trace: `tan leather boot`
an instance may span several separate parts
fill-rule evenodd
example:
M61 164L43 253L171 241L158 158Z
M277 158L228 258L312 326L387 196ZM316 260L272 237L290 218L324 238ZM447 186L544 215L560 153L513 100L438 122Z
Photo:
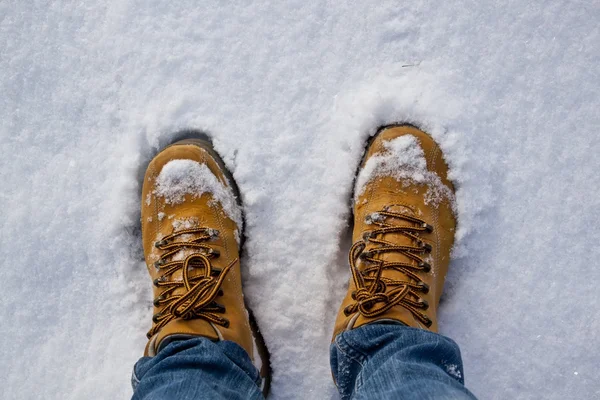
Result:
M245 306L242 291L239 252L242 236L242 214L237 186L205 135L201 139L189 139L178 142L164 149L149 164L144 178L141 216L143 245L147 267L154 284L154 308L153 325L149 332L145 355L152 356L172 340L201 336L215 341L230 340L244 348L260 371L263 379L263 394L268 392L270 375L268 355L261 336Z
M408 326L437 331L436 314L448 267L456 224L453 212L454 189L447 177L447 167L439 148L429 135L410 125L386 126L374 137L368 147L356 180L354 199L354 216L353 245L350 251L349 260L352 274L347 295L343 301L335 325L334 338L341 332L376 322L400 322Z

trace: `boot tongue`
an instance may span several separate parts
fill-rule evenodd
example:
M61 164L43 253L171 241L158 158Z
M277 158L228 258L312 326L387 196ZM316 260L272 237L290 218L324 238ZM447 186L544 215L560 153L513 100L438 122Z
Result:
M397 246L415 246L414 240L406 235L399 232L390 232L392 233L379 234L375 236L375 238L389 242ZM379 213L373 213L372 217L393 226L409 226L413 223L400 218L387 216ZM417 216L413 209L408 206L402 205L393 205L385 208L385 211L400 215ZM394 257L394 261L399 261L396 256L406 259L407 257L397 252L381 253L378 258L384 257L383 259L391 261L390 257ZM369 250L375 247L381 247L379 243L368 242L366 250ZM373 224L373 231L381 227Z
M373 235L372 238L386 241L396 246L408 246L415 247L415 240L404 234L396 232L382 234ZM395 262L410 263L414 261L400 251L390 251L392 252L377 253L373 258L389 262ZM394 217L386 216L379 213L373 213L372 217L380 220L390 225L399 226L410 226L412 223L403 219ZM401 215L407 215L417 217L417 213L410 207L405 205L395 205L386 207L385 211ZM398 280L407 280L408 278L402 273L395 270L385 269L382 274L383 277ZM384 246L378 243L368 240L364 251L368 251ZM372 225L374 230L380 227L376 225Z
M211 221L197 215L196 210L190 209L188 213L183 210L178 212L177 218L166 219L163 237L167 234L179 232L185 230L199 228L209 228L217 226L217 221ZM167 258L167 261L183 261L190 255L204 252L201 248L183 247L178 252ZM202 233L191 233L176 236L172 241L179 242L190 242L199 237ZM198 242L220 251L222 247L222 241L219 237ZM177 270L167 278L171 281L183 281L183 268ZM204 268L190 268L188 271L188 278L204 275ZM178 288L172 294L181 294L185 292L185 288ZM215 258L209 258L212 262Z

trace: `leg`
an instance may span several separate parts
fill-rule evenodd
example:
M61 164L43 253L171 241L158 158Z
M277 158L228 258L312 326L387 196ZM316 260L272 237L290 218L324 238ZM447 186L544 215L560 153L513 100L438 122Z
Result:
M353 211L354 217L353 244L350 250L349 261L352 277L336 321L331 349L332 374L343 398L378 399L398 398L407 399L475 399L464 387L462 364L458 347L453 341L436 333L438 306L449 264L456 226L453 184L448 179L448 169L440 149L430 136L410 124L384 127L370 142L356 180Z
M462 363L458 346L450 339L435 333L398 324L370 324L338 335L331 347L331 364L334 377L337 382L342 399L415 399L424 400L457 399L472 400L476 398L464 387Z
M154 286L154 313L143 358L135 366L132 381L134 388L134 399L230 399L263 398L269 390L270 369L267 352L261 336L244 303L239 255L243 234L243 224L239 193L234 181L208 139L199 134L199 138L180 141L164 149L150 162L144 178L141 215L143 248L148 271Z
M261 382L260 374L251 361L247 353L238 345L230 341L214 342L203 337L174 341L165 346L155 357L142 357L135 366L132 378L132 384L134 391L133 400L155 400L218 399L229 400L264 399L260 388Z

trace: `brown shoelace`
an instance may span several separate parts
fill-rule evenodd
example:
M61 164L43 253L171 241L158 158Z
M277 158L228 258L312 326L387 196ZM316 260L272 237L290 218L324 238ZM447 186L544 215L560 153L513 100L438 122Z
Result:
M420 298L419 293L428 293L429 287L415 272L430 272L431 266L420 257L431 252L432 248L419 237L419 233L424 232L430 233L434 228L419 218L385 210L369 215L370 222L379 228L364 233L363 240L357 241L351 248L349 254L349 261L354 282L357 289L351 296L356 302L345 308L344 312L347 316L357 311L365 317L374 317L382 314L395 306L401 306L408 310L423 324L430 328L432 321L420 310L427 310L429 306L426 300ZM400 233L408 237L417 246L401 246L382 239L381 236L388 233ZM409 258L409 262L389 262L375 258L379 254L389 253L398 252ZM384 270L396 270L414 281L395 280L382 276ZM386 223L385 218L394 221L406 221L410 223L401 225ZM361 271L357 268L357 263L359 258L368 266ZM368 242L378 245L365 252Z
M153 301L156 307L165 306L161 311L153 316L154 325L147 335L149 339L169 322L177 318L190 319L200 318L225 327L229 327L229 320L219 315L225 312L225 307L215 301L216 297L224 294L220 288L227 274L239 259L237 258L226 267L221 270L212 266L211 259L219 257L218 250L211 248L206 242L219 236L219 231L209 228L193 228L179 231L171 234L156 242L155 246L159 249L165 251L154 265L157 270L163 270L163 274L158 278L154 280L154 286L166 289ZM181 251L189 248L198 250L181 260L172 260L172 256ZM168 280L169 276L178 270L182 270L182 280ZM174 241L184 235L195 235L195 239L187 241ZM177 288L185 288L185 293L172 294ZM201 273L197 271L190 277L191 269L202 269Z

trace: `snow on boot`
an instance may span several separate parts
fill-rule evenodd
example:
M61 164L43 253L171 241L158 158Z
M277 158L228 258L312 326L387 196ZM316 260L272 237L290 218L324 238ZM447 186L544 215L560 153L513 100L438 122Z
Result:
M243 220L238 191L234 181L207 138L201 139L185 139L165 148L150 162L144 178L141 215L143 244L146 263L154 285L154 311L152 327L149 332L145 355L154 357L169 341L201 336L215 341L230 340L244 348L260 371L263 379L263 393L267 394L270 376L268 354L256 325L245 307L242 288L239 253L242 237Z
M453 210L454 202L454 189L447 177L448 169L440 149L429 135L410 125L385 126L372 140L368 147L355 182L353 244L350 251L349 260L352 275L347 294L341 305L335 327L334 338L341 332L375 322L400 322L408 326L437 331L436 313L449 264L456 223Z

